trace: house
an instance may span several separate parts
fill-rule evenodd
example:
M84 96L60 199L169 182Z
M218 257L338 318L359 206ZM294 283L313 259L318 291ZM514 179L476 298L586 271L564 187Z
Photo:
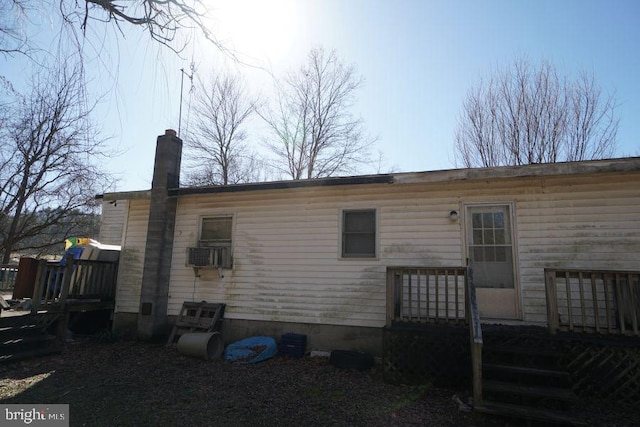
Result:
M639 271L640 263L640 158L631 158L476 169L462 169L189 188L178 186L182 142L171 130L158 138L152 190L102 194L101 243L122 245L113 327L149 338L165 333L185 301L225 302L225 342L258 334L304 333L308 336L309 347L328 350L342 348L381 353L383 328L393 320L393 308L405 318L421 320L426 310L412 294L428 293L429 275L411 273L402 279L404 293L401 301L390 287L391 272L424 267L439 269L472 266L481 320L485 322L547 326L548 318L544 268ZM447 288L440 296L463 306L458 291Z

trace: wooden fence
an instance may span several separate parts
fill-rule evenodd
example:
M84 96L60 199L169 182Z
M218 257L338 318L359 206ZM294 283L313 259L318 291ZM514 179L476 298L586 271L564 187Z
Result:
M0 264L0 291L12 291L14 288L18 269L18 265L8 264Z
M67 257L65 266L43 260L39 262L32 302L32 313L42 309L51 310L63 310L70 308L77 310L86 310L104 308L112 308L115 301L116 283L118 263L114 262L87 260L75 260L71 257Z
M550 333L554 334L558 331L591 332L602 334L627 335L640 336L639 328L640 318L640 272L566 269L545 269L545 282L547 301L547 314Z

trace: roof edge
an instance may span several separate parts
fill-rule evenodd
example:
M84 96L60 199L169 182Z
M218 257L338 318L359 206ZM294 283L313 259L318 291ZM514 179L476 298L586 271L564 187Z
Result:
M137 191L113 192L95 195L95 199L99 200L100 199L107 201L121 200L140 199L151 199L151 190L139 190Z
M196 187L186 187L169 189L168 194L173 197L186 195L251 191L288 189L331 186L377 184L414 184L496 179L507 179L532 177L541 178L555 176L565 176L604 173L640 172L640 157L627 157L610 159L511 166L505 166L485 168L451 169L419 172L407 172L386 174L280 181ZM114 192L94 196L97 199L111 200L147 199L151 198L151 190L142 190L138 191Z
M503 179L514 178L564 176L600 173L640 172L640 157L629 157L610 159L552 163L481 168L455 169L394 174L394 182L406 184L415 183L429 183L494 179Z
M394 179L392 174L383 174L379 175L371 175L312 179L268 182L214 186L200 187L188 187L173 189L169 189L169 195L178 196L196 194L221 193L232 192L287 189L329 186L351 185L374 184L392 184Z

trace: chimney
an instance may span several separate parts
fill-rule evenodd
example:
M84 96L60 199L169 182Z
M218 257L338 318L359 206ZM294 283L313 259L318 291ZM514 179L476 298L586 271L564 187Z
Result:
M167 128L164 135L158 136L155 157L147 235L138 318L138 337L142 339L151 339L164 335L167 331L167 311L170 277L170 273L176 215L177 197L169 197L168 190L179 186L182 140L178 138L175 131Z
M157 188L163 188L165 190L169 188L179 188L179 176L181 159L182 141L177 137L175 129L166 129L164 135L158 137L157 142L153 176L152 187L152 191Z

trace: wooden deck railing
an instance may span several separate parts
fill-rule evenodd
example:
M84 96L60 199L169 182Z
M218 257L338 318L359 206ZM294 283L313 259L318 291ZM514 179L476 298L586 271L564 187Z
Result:
M545 269L545 281L547 304L547 314L550 333L554 334L558 331L593 332L603 334L636 335L640 336L639 328L640 318L640 272L566 269Z
M389 325L400 322L419 323L447 323L464 324L467 318L465 305L466 267L431 267L413 268L391 267L387 269L388 292L387 305L387 321Z
M440 323L466 324L469 326L473 381L474 405L480 405L482 401L482 350L483 344L482 331L471 267L425 267L417 268L389 267L387 271L387 325L415 323L419 324Z
M76 303L91 302L111 303L115 301L116 281L118 264L114 262L87 260L75 260L69 256L64 266L43 260L39 262L32 302L32 312L36 312L41 309L56 310L64 310L65 306L72 300Z
M473 278L473 272L471 267L467 267L466 307L468 307L467 314L470 333L470 342L472 366L473 382L472 390L473 390L474 405L477 406L481 405L483 400L482 391L482 355L483 341L479 310L476 297L476 293Z
M0 264L0 291L12 291L15 286L15 280L17 275L18 267L17 265L9 264Z

